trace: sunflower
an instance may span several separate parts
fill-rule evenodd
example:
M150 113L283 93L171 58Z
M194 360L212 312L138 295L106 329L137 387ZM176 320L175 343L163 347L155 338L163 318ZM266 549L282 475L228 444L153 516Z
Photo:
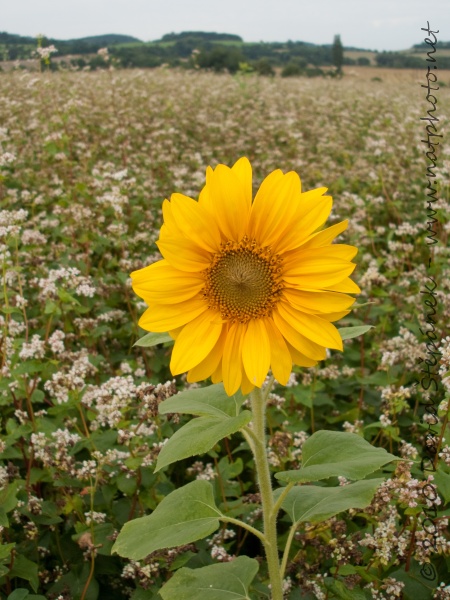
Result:
M347 226L347 220L320 231L331 211L332 198L325 195L327 187L301 193L300 177L295 173L276 170L266 177L252 203L252 168L247 158L240 158L232 168L219 164L215 169L207 168L205 185L198 200L176 193L163 203L163 223L157 243L163 259L131 274L133 289L149 306L138 322L143 329L154 332L168 332L175 341L170 366L173 376L187 371L187 381L194 382L210 377L214 383L223 381L227 394L232 395L240 388L244 394L263 384L269 369L281 384L287 384L293 365L310 367L326 357L326 348L342 350L342 339L333 323L347 314L355 299L347 294L361 291L349 277L356 265L350 261L358 251L354 246L331 243Z

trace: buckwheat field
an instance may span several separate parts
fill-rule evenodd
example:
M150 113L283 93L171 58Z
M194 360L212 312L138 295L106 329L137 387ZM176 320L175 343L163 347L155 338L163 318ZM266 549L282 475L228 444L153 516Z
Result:
M201 457L186 458L154 473L157 457L166 440L188 420L180 413L159 414L157 405L181 391L211 383L192 384L170 372L170 342L147 347L133 345L146 333L137 324L147 305L132 292L129 274L161 259L157 246L164 199L176 191L196 199L204 184L206 166L231 165L245 155L253 166L254 194L266 175L276 169L298 172L304 191L327 186L334 203L327 227L348 218L349 224L337 242L358 247L353 279L361 289L354 309L339 322L339 327L373 326L366 334L344 341L344 352L327 351L327 359L310 368L296 366L286 387L276 385L268 400L269 460L273 474L300 467L304 442L318 429L352 432L402 459L383 466L383 480L368 507L337 513L319 522L305 518L294 534L283 581L285 600L449 599L450 436L448 421L450 389L449 138L450 89L444 85L436 92L439 140L434 180L437 201L428 204L427 124L426 73L365 69L348 72L342 79L274 78L240 74L234 76L169 69L39 73L20 71L0 74L0 250L2 277L0 323L0 599L161 600L160 589L180 567L195 569L248 556L262 560L260 541L241 528L228 525L207 539L155 552L141 560L126 559L110 551L124 523L152 512L169 493L194 480L209 480L221 510L260 528L261 510L249 449L239 435L223 439ZM261 600L271 598L264 565L247 590L231 598ZM281 539L289 532L284 512L278 522ZM441 82L450 84L449 72L441 72ZM335 485L350 483L341 476Z

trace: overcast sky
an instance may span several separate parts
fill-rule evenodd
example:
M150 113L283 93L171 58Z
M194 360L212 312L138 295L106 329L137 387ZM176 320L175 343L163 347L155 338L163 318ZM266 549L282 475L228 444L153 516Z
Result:
M340 34L344 45L376 50L395 50L406 49L423 40L424 34L421 30L429 20L431 29L439 29L438 39L450 41L450 0L190 0L0 0L0 30L33 37L41 33L53 38L68 39L110 33L132 35L144 41L155 40L167 33L191 30L225 32L239 35L246 41L305 41L319 44L331 43L335 34Z

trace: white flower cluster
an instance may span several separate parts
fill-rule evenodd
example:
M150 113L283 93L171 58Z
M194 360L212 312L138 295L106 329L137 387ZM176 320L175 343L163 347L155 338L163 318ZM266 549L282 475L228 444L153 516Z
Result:
M58 356L62 354L65 350L64 342L65 334L62 330L56 329L48 339L48 343L52 352Z
M57 293L57 283L62 284L71 289L74 289L75 294L87 297L93 297L96 291L91 278L81 275L80 271L75 267L69 267L50 270L47 278L36 278L31 281L41 289L41 295L43 299L50 297L55 297Z
M76 476L75 461L74 457L70 453L71 448L82 438L77 434L73 433L66 429L59 429L52 433L50 438L46 436L43 432L33 433L31 436L31 443L33 447L35 459L42 461L45 466L49 467L53 467L72 476Z
M439 349L442 354L440 360L440 364L439 373L442 378L442 383L448 394L450 394L450 336L446 336L441 342Z
M8 235L18 235L21 229L21 225L28 217L28 211L21 209L17 210L0 210L0 238L5 237Z
M90 511L84 513L86 520L86 525L105 523L107 517L106 513L99 512L95 511Z
M5 153L0 154L0 168L2 167L6 167L10 165L16 160L16 156L12 153L8 152L3 152Z
M123 216L123 207L128 204L128 197L122 194L119 188L113 187L111 191L107 192L101 196L97 197L97 203L112 207L117 218Z
M96 419L91 424L92 429L108 426L112 428L117 426L123 418L123 413L136 398L136 387L131 376L118 376L109 379L104 383L99 386L90 385L84 394L82 401L85 406L95 408L97 415Z
M9 482L9 475L6 467L2 466L0 466L0 490L2 490L6 487Z
M22 348L19 353L19 357L23 360L37 358L43 358L45 354L45 341L41 339L39 335L36 334L32 336L32 341L28 343L24 342Z
M106 47L102 48L100 48L97 52L97 54L107 62L108 60L109 62L110 55L109 57L108 48Z
M84 350L79 353L74 353L71 357L73 362L70 366L65 365L56 373L52 375L52 379L45 381L44 388L51 396L55 398L58 404L63 404L69 401L69 391L81 391L86 385L85 381L88 376L95 374L97 370L89 361L88 355Z
M380 350L382 354L380 370L388 370L393 365L398 364L402 364L407 371L415 368L419 359L425 358L425 343L420 343L416 336L405 327L400 327L399 334L401 335L392 338L380 345Z
M52 54L53 54L59 51L57 49L53 44L47 47L40 47L36 48L36 53L40 59L46 61L50 58Z
M214 469L212 463L208 463L205 465L200 461L195 461L192 466L187 469L186 471L188 475L195 475L197 480L203 480L210 481L217 477L217 473Z

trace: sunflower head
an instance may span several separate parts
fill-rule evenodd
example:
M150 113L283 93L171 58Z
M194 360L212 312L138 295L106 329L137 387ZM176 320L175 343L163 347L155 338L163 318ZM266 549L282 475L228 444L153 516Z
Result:
M208 166L205 185L197 201L181 194L174 194L162 204L164 221L157 244L163 259L131 274L133 289L149 306L138 322L142 328L154 332L168 332L175 340L170 366L174 375L186 372L188 381L193 382L211 377L214 383L222 381L229 396L240 388L247 394L255 385L260 388L270 368L280 384L287 384L293 364L310 367L326 357L326 348L342 350L342 339L332 323L346 315L355 300L348 293L359 293L359 288L349 277L356 265L350 261L358 251L355 247L331 242L348 226L346 220L323 230L332 206L332 199L325 195L326 187L302 193L300 179L296 173L277 170L266 177L252 202L252 171L248 159L242 158L231 168L220 164L214 170Z

